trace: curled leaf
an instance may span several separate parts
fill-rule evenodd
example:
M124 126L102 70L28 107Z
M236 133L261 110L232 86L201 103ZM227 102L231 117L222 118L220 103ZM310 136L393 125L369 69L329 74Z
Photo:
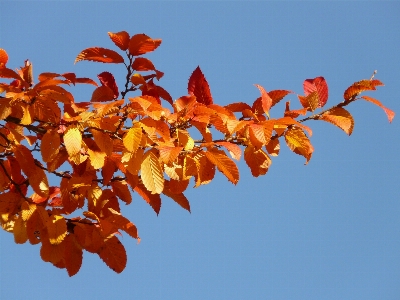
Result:
M340 128L344 131L349 135L352 133L354 125L354 120L352 116L346 109L339 107L335 107L325 112L319 119L331 123Z

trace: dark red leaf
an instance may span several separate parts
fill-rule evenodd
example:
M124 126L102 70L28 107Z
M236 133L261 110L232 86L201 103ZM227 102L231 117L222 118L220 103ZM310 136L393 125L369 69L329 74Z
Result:
M188 84L188 94L196 96L197 103L198 102L207 105L213 104L213 101L208 83L206 79L199 66L194 70L194 71L190 77Z
M97 75L102 85L107 87L111 89L113 91L114 95L114 99L118 98L119 94L118 86L117 85L113 75L110 73L105 71Z

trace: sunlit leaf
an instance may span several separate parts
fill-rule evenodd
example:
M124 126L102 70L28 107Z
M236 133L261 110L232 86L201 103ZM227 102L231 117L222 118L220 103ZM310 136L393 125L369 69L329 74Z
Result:
M263 110L269 117L269 111L272 105L272 101L271 97L270 97L265 89L261 86L257 84L254 85L259 89L259 90L261 94L261 101Z
M324 77L315 77L317 78L310 79L306 79L303 84L304 92L304 93L306 97L311 94L315 92L316 92L318 99L318 107L323 107L326 103L328 99L328 86ZM313 105L310 105L311 108L313 108Z
M249 167L253 176L256 177L266 174L272 162L268 155L261 149L258 149L258 150L254 147L250 145L245 148L244 155L244 159L246 163Z
M129 42L128 49L129 47L129 52L131 55L136 56L144 54L155 50L161 43L161 39L152 39L148 36L144 34L137 34L133 36L132 36Z
M330 109L321 115L320 120L323 120L333 124L338 127L342 129L344 131L349 135L352 133L354 125L354 120L351 114L345 109L341 107L335 107L331 109Z
M391 123L395 115L394 111L391 110L382 105L382 103L378 100L368 96L362 96L361 98L378 106L382 108L386 114L390 123Z
M286 131L285 135L285 139L288 146L294 153L304 156L306 159L306 165L311 158L314 149L310 142L308 138L303 131L303 130L297 127L292 127Z
M218 169L219 171L225 175L228 179L230 181L234 184L238 184L237 183L239 179L239 172L237 167L235 163L227 156L226 155L224 151L216 149L211 149L207 151L206 150L205 154L208 160L214 164Z
M69 126L65 132L64 133L64 138L63 136L65 146L67 150L69 156L72 157L79 153L81 149L82 145L82 135L78 128L74 126Z
M46 224L50 243L56 245L60 244L64 239L67 233L67 227L66 220L61 216L57 215L54 215L50 216Z
M108 34L111 39L117 47L124 51L128 49L130 37L128 33L126 31L123 31L115 33L109 32L108 33Z
M4 49L0 48L0 68L1 68L5 67L8 61L8 55L6 51Z
M369 90L376 90L375 86L382 86L384 85L381 81L377 80L362 80L357 82L356 82L349 87L348 87L344 93L344 97L345 101L350 101L355 99L361 92Z
M146 152L144 156L143 160L141 164L141 176L144 186L153 194L160 194L164 188L164 184L163 171L160 164L157 156L153 150L149 150L151 151Z
M106 63L123 63L124 61L123 57L121 55L114 51L109 49L98 47L91 47L93 48L88 48L82 51L76 58L74 63L85 60Z

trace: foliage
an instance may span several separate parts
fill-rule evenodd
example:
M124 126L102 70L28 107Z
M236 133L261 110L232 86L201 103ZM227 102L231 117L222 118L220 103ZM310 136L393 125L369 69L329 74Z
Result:
M239 102L223 106L214 103L208 83L200 68L196 68L189 78L187 94L174 101L168 92L156 83L163 77L163 72L156 69L153 63L142 55L155 50L161 43L161 39L153 39L144 34L131 35L124 31L108 35L123 54L110 49L95 47L85 49L76 57L75 62L84 61L121 64L126 67L126 79L123 86L117 84L112 73L104 72L98 75L99 84L93 79L77 77L74 73L42 73L34 85L31 61L27 61L18 71L7 68L8 54L0 48L0 77L9 80L0 84L0 127L0 222L3 229L14 234L15 243L41 244L40 253L43 260L67 271L71 277L79 271L82 261L83 250L97 254L115 272L122 272L126 265L127 258L125 250L118 237L122 231L139 241L137 229L133 223L121 214L120 201L130 205L133 191L146 201L158 215L161 207L161 195L168 197L190 212L190 204L184 193L192 178L195 187L210 183L218 170L234 185L240 180L237 164L244 150L244 159L254 177L266 174L272 162L271 157L278 156L282 141L295 153L304 157L307 164L315 151L310 141L312 130L302 123L311 120L320 120L331 123L350 135L354 126L353 117L345 107L358 100L365 100L382 107L391 122L395 114L377 100L360 94L366 91L372 91L383 84L374 77L354 83L344 93L344 101L330 108L324 109L328 99L328 85L323 77L304 80L304 95L297 95L302 108L293 110L287 101L282 118L271 118L270 109L293 91L275 90L268 92L260 85L256 85L261 95L251 104ZM88 84L95 86L90 102L75 102L73 96L66 88L77 84ZM58 186L49 186L49 177L53 183L59 178ZM165 100L170 108L163 106Z

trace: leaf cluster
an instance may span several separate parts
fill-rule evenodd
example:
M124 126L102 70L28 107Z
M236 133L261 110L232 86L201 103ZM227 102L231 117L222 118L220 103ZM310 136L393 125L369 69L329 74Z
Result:
M126 252L118 237L123 232L140 241L135 225L121 213L121 203L131 204L134 191L158 214L164 197L170 198L190 213L190 204L184 193L192 181L195 187L210 183L218 170L234 185L239 181L239 172L236 162L243 157L253 176L265 175L272 163L272 158L278 156L282 142L309 163L314 150L310 140L312 129L302 123L311 120L320 120L331 123L350 135L354 126L353 117L345 107L354 101L365 100L381 106L391 122L395 114L375 99L361 94L384 84L372 78L355 82L344 93L344 101L325 110L328 99L328 85L323 77L304 80L304 95L297 95L301 108L292 110L288 100L281 118L271 118L271 109L293 91L285 90L267 90L260 85L256 85L261 95L252 103L237 102L222 106L214 103L210 87L200 67L195 68L189 79L187 93L174 100L168 92L157 83L164 76L144 54L156 50L161 44L161 39L153 39L144 34L130 35L124 31L116 33L108 33L117 50L98 47L87 48L76 56L75 62L88 61L119 64L125 68L126 75L123 84L118 84L113 75L106 70L98 75L98 81L79 77L73 73L43 73L38 76L38 82L34 83L32 63L28 60L17 71L7 68L8 53L0 48L0 78L6 79L0 86L0 132L0 223L3 229L13 234L16 243L41 244L40 253L43 260L59 268L65 268L71 277L79 271L84 251L95 253L115 272L122 272L126 265ZM78 84L87 84L95 86L90 101L77 103L69 89ZM58 180L57 186L48 184Z

